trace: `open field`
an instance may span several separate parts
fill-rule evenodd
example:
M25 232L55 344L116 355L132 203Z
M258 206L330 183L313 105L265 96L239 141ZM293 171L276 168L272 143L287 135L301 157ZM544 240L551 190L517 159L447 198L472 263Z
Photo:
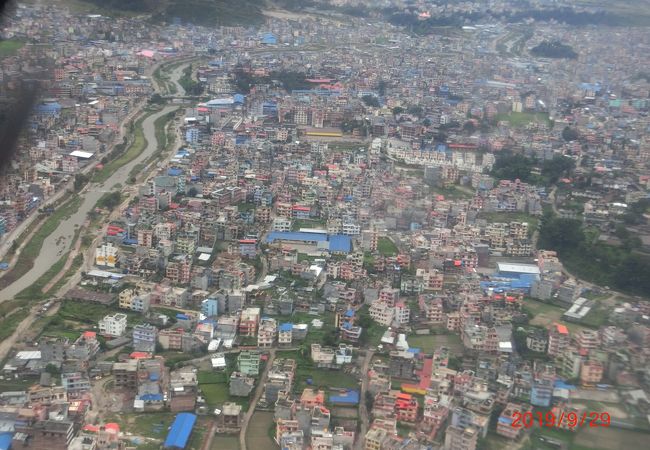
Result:
M534 123L552 127L554 122L549 117L548 113L540 113L518 112L512 112L508 114L498 114L495 119L498 122L503 121L507 122L512 126L516 128L526 127L529 123Z
M239 440L237 436L215 435L212 442L211 450L239 450Z
M260 449L269 450L279 448L269 434L269 430L274 422L273 419L273 412L255 412L251 418L247 431L246 437L246 442L247 448L254 449Z
M423 352L427 354L431 354L440 347L443 346L448 347L452 353L461 353L463 349L462 343L459 336L451 334L445 335L435 335L413 335L408 337L407 341L410 347L414 348L418 348Z
M381 255L388 256L393 256L397 255L398 251L397 247L392 240L386 237L379 237L377 245L377 250Z
M610 450L621 449L638 449L647 448L648 441L650 438L650 434L643 433L634 431L610 428L590 427L583 427L577 434L574 440L574 445L581 448L604 449Z
M0 41L0 58L2 58L15 55L18 51L18 50L24 46L25 42L20 40L12 39Z

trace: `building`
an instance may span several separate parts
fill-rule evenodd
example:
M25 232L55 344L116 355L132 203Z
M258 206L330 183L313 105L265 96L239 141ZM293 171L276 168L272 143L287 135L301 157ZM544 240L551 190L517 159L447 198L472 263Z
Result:
M580 380L583 385L587 386L592 385L592 386L600 382L602 378L604 369L603 365L600 361L594 360L590 360L583 363L580 372Z
M139 324L133 327L133 349L136 351L153 353L155 352L158 332L157 328L150 324Z
M238 329L241 336L246 336L251 337L256 335L260 316L260 308L250 307L242 311L241 315Z
M34 422L17 422L15 426L15 432L11 447L15 449L26 448L37 450L68 450L68 447L74 437L74 422L66 420L42 420Z
M115 313L115 314L106 316L101 320L100 320L98 325L100 334L112 337L119 337L123 335L126 330L127 326L127 318L126 314L120 313Z
M565 325L558 324L556 323L551 326L549 330L548 343L548 348L547 352L549 355L554 357L559 356L570 343L570 337L568 329Z
M515 418L515 414L520 418L525 413L531 410L530 405L525 405L513 403L508 403L502 412L497 422L496 433L509 439L515 440L519 438L525 429L523 426L519 427L514 427L513 422Z
M469 426L465 428L457 427L452 425L452 426L447 427L444 448L446 450L475 450L479 436L479 432L475 427Z
M138 360L132 359L125 362L118 362L113 364L113 373L115 380L115 388L125 388L131 390L137 389L138 385Z
M278 332L278 341L279 345L291 345L293 340L293 328L294 328L292 323L284 323L279 326Z
M95 264L98 266L112 267L112 268L116 267L117 260L118 248L109 242L103 244L96 249L95 256Z
M204 316L209 317L213 317L218 315L218 308L219 300L215 298L207 298L201 302L201 312Z
M260 357L260 353L256 351L242 351L238 356L237 361L239 370L243 375L256 377L259 375Z
M169 432L163 444L163 448L172 450L181 449L185 449L188 443L198 416L190 413L179 413L176 417L170 428Z
M258 347L265 348L272 347L274 342L277 328L277 323L275 319L266 317L261 319L259 328L257 338Z

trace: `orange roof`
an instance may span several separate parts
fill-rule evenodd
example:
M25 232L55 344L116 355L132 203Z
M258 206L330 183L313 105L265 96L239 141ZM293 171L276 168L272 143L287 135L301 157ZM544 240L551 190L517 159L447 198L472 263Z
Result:
M92 331L86 331L83 333L83 337L88 338L95 338L97 334L96 332Z
M133 352L130 354L130 358L133 359L145 359L150 358L150 354L146 352Z
M400 399L406 400L410 400L412 397L411 395L406 393L401 393L401 392L397 394L397 398Z
M555 324L556 326L557 332L561 334L569 334L569 332L566 326L561 324Z

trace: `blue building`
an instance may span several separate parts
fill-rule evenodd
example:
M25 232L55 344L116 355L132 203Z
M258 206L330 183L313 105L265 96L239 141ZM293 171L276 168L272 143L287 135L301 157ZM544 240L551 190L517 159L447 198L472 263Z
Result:
M194 426L196 422L197 416L190 413L179 413L172 424L169 432L163 446L164 449L185 449L188 443Z
M218 300L214 298L208 298L203 300L201 306L201 313L207 317L212 317L218 315Z
M191 127L186 130L185 139L188 142L194 144L198 143L200 132L198 128Z

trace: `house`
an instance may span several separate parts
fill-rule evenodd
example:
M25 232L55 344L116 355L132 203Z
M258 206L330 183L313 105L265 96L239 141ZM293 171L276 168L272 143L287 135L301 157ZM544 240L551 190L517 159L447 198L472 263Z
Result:
M114 313L116 314L106 316L100 320L98 325L100 334L111 337L119 337L123 335L126 330L127 326L127 318L126 314L120 313Z
M247 350L241 351L237 358L238 369L243 375L257 377L259 374L260 359L261 355L258 351Z
M549 328L548 341L548 346L547 353L551 356L556 356L560 355L565 348L569 345L570 341L570 337L568 329L565 325L555 323Z
M525 430L524 426L518 427L513 426L513 421L518 417L520 420L525 413L531 411L530 405L526 405L515 403L508 403L502 412L497 422L496 433L509 439L517 440Z

